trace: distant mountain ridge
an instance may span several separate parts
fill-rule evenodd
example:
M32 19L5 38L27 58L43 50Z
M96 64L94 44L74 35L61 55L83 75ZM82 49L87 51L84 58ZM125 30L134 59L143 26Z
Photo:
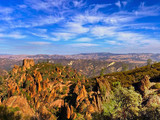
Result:
M27 58L34 59L88 59L101 60L112 61L121 62L138 63L146 63L147 59L152 59L154 61L160 61L160 55L158 52L157 54L151 53L135 53L121 54L111 53L107 53L103 52L105 53L83 53L71 55L49 55L45 54L31 55L0 55L0 58L5 58L17 60L22 60Z

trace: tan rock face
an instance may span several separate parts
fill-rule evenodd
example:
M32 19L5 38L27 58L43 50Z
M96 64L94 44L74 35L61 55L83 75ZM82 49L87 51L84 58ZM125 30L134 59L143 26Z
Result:
M145 78L141 80L140 85L140 90L143 96L146 96L147 91L148 91L151 86L151 84L148 76L147 75L144 77Z
M70 109L69 105L66 105L66 116L67 114L66 118L69 119L70 119L71 115Z
M111 91L110 85L108 81L103 79L97 79L98 88L103 96L106 97L103 99L107 99L105 98L108 97L110 95L110 91Z
M21 76L20 80L18 84L22 83L24 79L25 81L26 77L26 73L23 73Z
M28 116L34 116L34 112L30 107L26 99L22 97L18 96L14 96L10 97L7 101L6 100L4 104L9 107L14 107L12 108L18 107L23 115Z
M65 116L64 117L64 118L73 120L78 116L76 115L78 114L74 113L72 104L71 106L69 105L67 104L69 103L65 103L65 107L64 105L65 109L65 111L63 111Z
M50 104L50 108L55 107L62 108L60 107L64 106L64 100L63 99L59 99L55 101Z
M74 89L73 93L76 93L78 96L79 90L78 84L77 84Z
M77 97L76 101L82 100L81 101L86 97L87 97L87 92L84 85L83 85L79 95Z
M33 59L24 59L23 61L23 65L25 68L23 69L27 68L25 69L31 69L29 68L35 65L35 64Z
M42 118L42 120L56 120L56 118L52 113L48 111L46 107L42 105L39 109L40 110L38 110Z
M77 116L76 112L75 114L74 112L71 117L72 120L75 120Z
M37 72L37 74L35 74L35 79L37 82L37 83L42 81L42 76L40 72Z
M87 111L90 113L94 113L95 111L94 107L92 106L94 105L90 105L87 107Z
M40 82L38 82L38 93L40 93L42 89L41 86Z
M157 95L152 95L154 96L150 96L148 99L146 106L150 107L150 106L154 105L153 106L157 105L158 107L160 104L160 97Z
M18 70L19 70L19 66L18 65L14 65L14 66L11 72L12 75L17 74Z

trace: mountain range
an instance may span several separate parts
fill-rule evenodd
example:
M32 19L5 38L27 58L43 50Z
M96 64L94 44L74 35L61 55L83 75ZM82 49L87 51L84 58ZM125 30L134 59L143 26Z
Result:
M18 60L22 60L26 58L35 59L93 59L98 60L115 61L119 61L117 62L122 61L132 63L146 63L147 58L148 59L152 59L154 61L160 61L160 54L158 53L159 54L149 53L134 53L122 54L106 53L80 53L82 54L68 55L49 55L45 54L33 55L0 55L0 58L5 58Z
M134 69L136 67L140 67L146 65L148 59L152 59L152 61L157 62L155 61L160 61L160 54L146 53L135 53L123 54L103 53L80 53L82 54L70 55L46 55L42 54L36 55L0 55L0 74L6 74L6 71L11 70L12 67L13 69L13 65L22 65L22 60L27 58L28 59L34 59L35 61L35 63L42 62L48 62L58 64L67 65L80 72L87 77L92 77L100 75L103 71L103 75L104 74L115 72L119 72L121 71Z

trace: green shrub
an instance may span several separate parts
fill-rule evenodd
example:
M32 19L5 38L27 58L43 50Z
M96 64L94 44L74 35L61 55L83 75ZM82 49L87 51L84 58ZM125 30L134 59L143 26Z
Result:
M20 110L18 109L20 108L7 108L6 106L2 106L1 104L0 109L0 120L20 120L21 118L21 117L18 113L16 116L15 112Z
M113 85L115 85L115 86L113 90L113 92L110 96L110 100L109 102L105 102L103 105L104 111L104 116L108 117L106 118L115 119L121 119L128 120L126 119L130 120L133 119L138 116L138 114L140 110L139 108L141 107L142 99L141 95L139 93L135 92L133 87L129 88L131 89L121 87L121 85L117 83Z
M160 107L149 107L146 109L142 109L141 113L140 111L140 116L137 118L140 120L159 120L160 118Z
M160 89L160 83L157 83L152 87L156 89Z
M0 85L4 84L3 83L3 77L0 76Z

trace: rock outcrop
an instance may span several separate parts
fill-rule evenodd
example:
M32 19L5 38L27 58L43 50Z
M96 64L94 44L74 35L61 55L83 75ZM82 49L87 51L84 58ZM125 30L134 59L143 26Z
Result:
M5 101L4 102L3 104L9 107L16 108L17 106L20 110L20 114L22 114L24 116L28 116L33 117L35 112L33 111L35 110L31 109L27 101L24 97L18 96L13 96L11 97Z
M23 65L24 69L23 67L24 71L25 69L29 69L33 66L35 65L34 60L32 59L24 59L23 61Z
M8 99L3 103L10 107L20 107L21 113L30 116L35 116L40 119L45 120L45 119L50 120L58 119L54 116L58 114L60 119L68 119L73 120L79 117L77 113L82 114L82 116L88 120L93 118L92 117L93 112L102 112L102 101L109 96L111 88L109 82L100 78L95 81L97 83L89 89L87 85L89 81L74 70L70 68L61 66L57 66L49 63L39 63L34 66L34 60L25 59L23 62L23 66L15 66L12 71L12 75L8 75L7 85L8 89ZM96 88L93 92L92 87ZM90 89L90 92L87 91ZM76 108L76 113L75 111Z
M150 107L151 106L159 106L160 104L160 97L157 95L152 95L151 97L150 95L146 103L146 106Z
M143 97L147 97L147 96L155 91L156 90L150 89L155 83L151 83L149 79L151 78L147 75L144 77L145 78L141 80L140 83L139 87L140 91L140 93L141 93Z

